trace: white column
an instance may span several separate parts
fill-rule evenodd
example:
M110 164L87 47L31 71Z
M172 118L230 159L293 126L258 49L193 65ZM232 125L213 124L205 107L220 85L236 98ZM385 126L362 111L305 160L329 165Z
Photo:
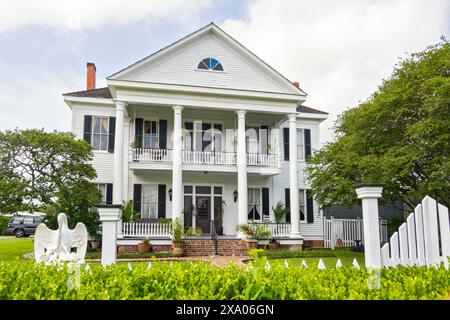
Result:
M299 201L298 171L297 141L297 114L293 113L288 115L289 119L289 164L290 172L289 170L290 178L290 207L291 229L291 238L297 238L301 236L300 231L300 224Z
M121 205L123 200L123 143L124 121L124 110L126 106L126 103L122 101L115 101L116 109L116 117L115 140L114 148L113 171L113 204Z
M358 199L362 199L362 210L363 216L364 238L365 262L366 268L372 267L373 268L381 268L381 262L380 235L379 225L378 200L376 200L382 196L382 187L379 185L363 185L356 188Z
M238 117L237 140L237 156L238 182L238 224L248 224L248 214L247 209L248 205L247 196L247 181L246 158L246 146L245 119L246 111L240 110L236 112ZM241 237L244 235L239 235L237 236Z
M102 244L101 259L102 267L116 262L117 244L117 225L121 218L121 205L106 205L104 206L98 206L99 218L102 224Z
M122 200L128 200L128 185L129 171L128 167L129 163L129 142L130 118L124 118L123 133L123 156L122 163L123 167L122 170ZM123 238L122 223L122 219L119 220L117 227L117 238ZM114 186L113 189L114 191Z
M182 183L182 113L183 107L179 106L173 106L174 114L174 118L173 141L173 155L172 153L173 161L172 190L172 220L175 221L178 217L181 221L181 216L183 208L183 204L182 202L183 198Z

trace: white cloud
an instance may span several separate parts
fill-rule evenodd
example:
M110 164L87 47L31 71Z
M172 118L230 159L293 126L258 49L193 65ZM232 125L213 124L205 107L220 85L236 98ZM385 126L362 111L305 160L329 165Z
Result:
M448 35L449 6L447 0L396 0L388 1L376 0L318 1L296 0L260 0L249 3L246 16L241 19L228 19L221 27L260 57L293 81L299 81L301 86L308 94L306 105L330 112L330 119L323 123L321 129L321 142L331 139L331 127L337 115L347 108L356 106L359 101L364 101L391 72L399 57L405 57L405 52L414 52L422 50L428 45L437 43L441 35Z
M66 30L78 31L84 28L91 28L96 29L106 25L119 25L136 21L145 21L146 26L162 19L172 22L192 22L202 10L210 4L210 0L131 0L125 1L119 0L0 0L0 32L28 26L46 26Z
M23 70L0 63L0 69L8 75L8 81L0 81L0 96L1 106L0 129L6 129L45 128L47 132L55 129L66 131L70 129L70 110L63 100L62 93L73 91L73 88L77 88L85 79L81 79L79 75L67 70L53 71L53 72L43 69L33 69L33 76L28 75L29 70Z

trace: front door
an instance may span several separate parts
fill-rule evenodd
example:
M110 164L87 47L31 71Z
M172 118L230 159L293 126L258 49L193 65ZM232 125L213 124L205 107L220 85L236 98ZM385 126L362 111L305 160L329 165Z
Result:
M196 225L202 230L203 234L209 234L210 232L210 223L211 215L210 217L211 207L211 197L203 196L197 196L196 199L196 209L197 213L196 218Z

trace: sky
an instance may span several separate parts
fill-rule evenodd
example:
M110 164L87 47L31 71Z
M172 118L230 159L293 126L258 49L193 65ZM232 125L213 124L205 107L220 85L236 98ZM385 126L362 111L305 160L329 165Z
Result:
M420 51L440 41L441 35L450 40L450 0L252 0L248 1L228 0L64 0L0 0L0 130L10 129L40 128L66 131L70 130L70 110L63 101L62 93L85 89L86 62L95 62L97 69L97 87L106 86L106 77L211 22L215 23L290 80L299 82L301 87L308 95L305 105L329 112L329 119L321 124L321 144L333 139L332 126L339 114L367 99L392 72L395 65L409 53Z

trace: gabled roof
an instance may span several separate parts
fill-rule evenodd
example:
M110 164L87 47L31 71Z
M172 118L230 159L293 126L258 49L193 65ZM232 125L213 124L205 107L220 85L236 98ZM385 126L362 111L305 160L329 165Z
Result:
M101 88L90 90L81 91L66 93L62 95L64 96L85 97L94 98L99 98L112 99L112 96L108 87L103 87L105 88Z
M304 91L298 87L261 59L245 47L216 25L213 22L204 27L167 46L129 66L107 77L107 80L115 80L145 64L174 50L180 46L199 37L200 36L209 32L214 32L226 40L231 44L240 49L247 57L251 59L275 78L286 85L286 88L290 88L291 94L306 95Z
M308 113L325 114L329 114L326 112L315 109L302 105L301 105L297 107L297 112Z

